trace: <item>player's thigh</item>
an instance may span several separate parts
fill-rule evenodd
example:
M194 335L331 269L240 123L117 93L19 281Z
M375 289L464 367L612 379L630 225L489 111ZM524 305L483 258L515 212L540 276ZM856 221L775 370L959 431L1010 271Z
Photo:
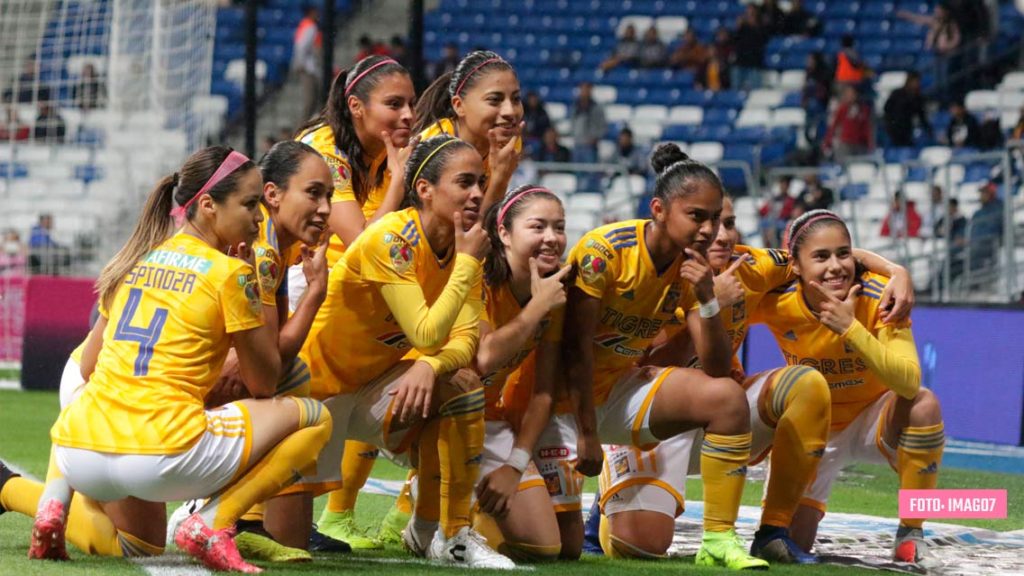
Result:
M293 397L276 397L274 398L256 400L252 399L242 400L235 403L241 405L248 414L249 418L251 447L249 461L253 463L257 462L268 452L288 436L298 430L299 424L299 409Z
M541 546L557 546L560 541L559 526L547 490L544 486L534 486L518 491L511 501L509 511L504 518L497 518L496 521L506 541Z
M126 532L155 546L163 547L166 540L166 528L167 524L166 509L166 504L162 502L153 502L131 497L100 504L104 512L118 530Z

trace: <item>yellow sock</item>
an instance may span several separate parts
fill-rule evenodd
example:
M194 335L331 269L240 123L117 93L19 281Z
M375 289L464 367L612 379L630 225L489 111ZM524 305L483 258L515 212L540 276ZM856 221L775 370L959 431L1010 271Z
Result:
M263 502L253 505L240 519L242 520L262 523L265 513L265 506Z
M320 402L307 398L291 397L299 408L300 413L299 420L300 428L280 442L240 478L207 501L198 512L209 527L218 530L232 526L241 516L255 504L264 501L299 479L304 474L315 472L315 465L320 451L329 439L332 431L332 420L329 412Z
M409 514L413 513L412 483L415 479L417 475L417 470L413 468L408 471L407 477L398 496L394 505L397 510L404 514Z
M789 527L794 513L808 485L812 481L826 444L830 427L831 401L827 381L817 370L804 366L793 366L782 369L776 374L773 387L767 398L768 417L777 422L772 451L772 473L767 489L761 523L781 527Z
M701 465L705 508L704 515L704 531L709 532L723 532L733 529L737 516L745 480L747 462L749 461L752 435L749 433L734 435L705 434L701 450Z
M934 489L937 485L944 445L944 424L940 423L935 425L918 427L905 427L899 439L897 452L900 489ZM924 519L900 519L900 525L914 528L922 528Z
M608 557L622 559L633 559L654 560L666 558L664 555L653 554L619 538L612 534L608 517L602 515L600 519L599 530L599 539L602 549Z
M441 476L439 454L439 443L440 419L435 418L426 422L420 434L418 444L418 473L417 477L418 493L415 503L415 517L421 521L434 522L439 522L440 516L440 494Z
M478 477L484 439L484 389L480 387L458 395L444 403L439 410L440 426L438 448L441 476L440 498L441 508L440 524L446 538L451 538L464 527L470 526L470 515L472 496Z
M0 495L0 504L5 510L19 513L34 519L37 510L40 498L43 492L43 485L37 481L18 476L9 479L4 485Z
M329 493L326 510L330 512L342 512L354 510L358 494L364 486L371 473L379 451L374 445L348 439L345 443L344 453L341 467L342 479L342 487Z

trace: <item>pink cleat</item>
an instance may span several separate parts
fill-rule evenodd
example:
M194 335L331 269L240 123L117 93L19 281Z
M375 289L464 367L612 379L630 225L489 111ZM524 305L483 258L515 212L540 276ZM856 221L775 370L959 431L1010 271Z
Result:
M50 499L37 513L31 535L31 540L28 555L29 559L69 560L65 543L65 521L64 506L62 502L56 499Z
M197 512L188 517L178 528L175 534L175 542L178 547L200 561L209 569L220 571L234 571L253 574L262 572L261 568L247 563L242 559L233 539L235 533L233 528L214 530L207 526Z

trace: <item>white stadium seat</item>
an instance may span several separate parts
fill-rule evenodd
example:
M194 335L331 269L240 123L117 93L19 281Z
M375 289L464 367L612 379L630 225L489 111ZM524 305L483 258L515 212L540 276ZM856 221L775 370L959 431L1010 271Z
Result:
M723 145L719 142L698 142L691 145L688 153L691 158L700 162L707 163L715 163L721 160L724 153Z
M973 112L984 112L991 109L998 109L1000 105L999 93L992 90L975 90L968 93L965 100L965 106L968 111Z
M669 110L668 123L673 124L687 124L685 125L701 124L703 120L703 108L695 106L674 106Z

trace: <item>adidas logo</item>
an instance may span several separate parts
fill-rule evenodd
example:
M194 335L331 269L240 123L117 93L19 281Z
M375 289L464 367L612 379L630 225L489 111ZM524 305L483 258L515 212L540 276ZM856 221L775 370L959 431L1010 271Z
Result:
M938 469L937 462L933 461L926 467L919 470L918 474L936 474Z
M731 471L727 473L727 476L745 476L747 473L747 466L744 465Z
M622 295L623 298L629 300L634 300L635 296L635 292L631 289L624 293Z
M466 561L465 553L467 548L465 545L459 544L449 549L449 553L454 561L462 563Z
M794 331L790 330L783 335L783 338L792 341L797 341L797 337Z

